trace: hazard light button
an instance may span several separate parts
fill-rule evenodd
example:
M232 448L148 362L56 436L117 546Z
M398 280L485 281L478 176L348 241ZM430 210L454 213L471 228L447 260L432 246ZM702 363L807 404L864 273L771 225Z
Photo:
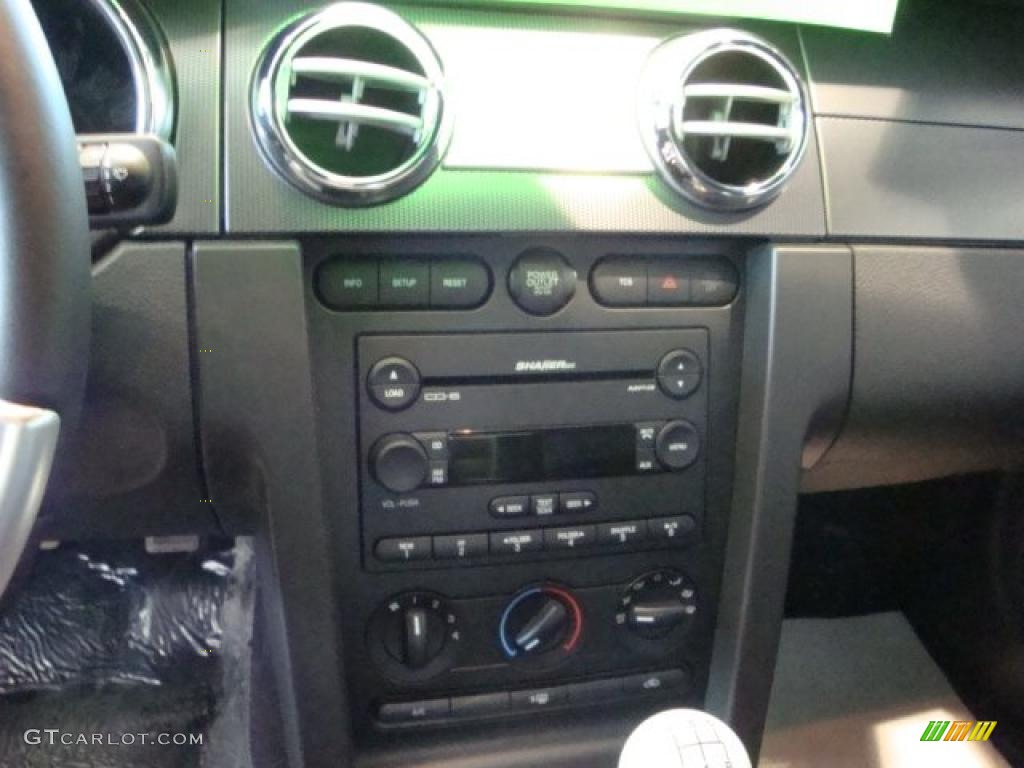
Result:
M690 303L692 278L691 271L682 264L662 263L653 263L649 266L648 277L648 304L658 306L683 306Z

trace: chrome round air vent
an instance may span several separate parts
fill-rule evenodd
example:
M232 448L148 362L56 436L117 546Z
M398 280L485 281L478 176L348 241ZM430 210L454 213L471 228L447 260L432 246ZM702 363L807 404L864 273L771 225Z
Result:
M383 202L409 192L428 177L442 157L450 132L451 110L445 99L443 70L439 58L424 35L392 11L372 4L341 2L294 21L277 33L263 52L255 70L251 92L252 127L264 157L275 170L297 188L325 202L354 206Z
M174 74L166 42L156 21L142 3L135 0L33 0L33 5L56 63L77 133L151 133L167 140L171 140L174 124Z
M757 37L735 30L717 29L673 38L659 45L650 56L642 75L638 105L638 118L645 146L660 175L673 189L694 203L717 210L741 210L763 205L778 195L800 162L806 149L809 128L808 101L796 70L778 50Z

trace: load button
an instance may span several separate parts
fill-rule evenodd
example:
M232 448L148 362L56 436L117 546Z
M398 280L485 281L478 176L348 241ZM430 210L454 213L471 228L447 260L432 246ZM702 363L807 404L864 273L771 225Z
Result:
M419 395L421 384L420 373L412 363L400 357L390 357L381 360L372 367L368 375L367 382L369 394L374 403L382 408L393 411L405 408L412 404Z

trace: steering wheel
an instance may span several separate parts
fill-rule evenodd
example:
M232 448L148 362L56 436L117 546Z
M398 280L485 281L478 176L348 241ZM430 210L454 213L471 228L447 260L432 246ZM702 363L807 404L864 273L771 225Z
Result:
M73 423L81 407L89 348L90 298L90 252L86 204L73 127L59 77L45 38L28 0L0 0L0 592L2 596L26 549L44 493L57 444L60 422Z

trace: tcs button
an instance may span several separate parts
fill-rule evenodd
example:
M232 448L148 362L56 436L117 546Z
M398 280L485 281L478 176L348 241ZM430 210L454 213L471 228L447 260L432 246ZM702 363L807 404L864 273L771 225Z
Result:
M551 315L565 306L575 294L577 277L576 272L558 252L545 248L534 248L523 253L510 270L508 284L511 297L519 307L530 314L539 315Z

